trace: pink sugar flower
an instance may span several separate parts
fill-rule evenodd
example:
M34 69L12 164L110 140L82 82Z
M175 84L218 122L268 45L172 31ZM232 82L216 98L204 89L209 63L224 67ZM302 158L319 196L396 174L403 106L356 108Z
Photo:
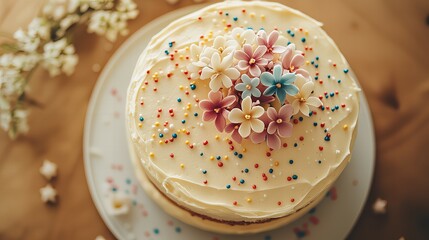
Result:
M237 50L235 53L235 58L239 60L237 67L239 70L248 72L251 76L255 77L259 77L267 64L268 64L268 60L263 57L267 50L267 46L258 46L255 50L255 51L252 50L252 46L248 44L244 44L243 49L244 50Z
M286 47L279 45L275 45L279 37L279 35L278 31L272 31L267 37L267 33L263 30L262 30L258 32L258 36L257 40L259 45L262 45L267 47L267 52L262 56L267 59L272 59L274 53L280 54L286 51Z
M277 133L279 136L284 138L286 137L290 137L292 134L292 130L293 126L290 122L290 119L294 110L294 109L290 104L286 104L280 108L278 112L277 112L275 108L271 107L268 108L267 111L268 118L270 119L270 122L268 126L267 131L269 134L273 134Z
M231 133L231 135L232 139L238 143L241 143L243 139L238 130L240 126L240 124L236 123L231 123L227 125L224 132Z
M226 109L233 104L236 99L236 97L232 95L226 96L225 99L220 91L216 92L210 91L208 95L209 99L201 100L199 103L200 109L204 110L203 115L203 121L215 121L215 125L217 129L221 132L225 129L226 121L229 111Z
M281 142L280 138L277 134L276 132L273 134L268 133L267 129L268 129L269 124L272 120L268 117L267 112L263 112L265 113L260 117L260 120L262 120L264 124L264 129L263 131L259 133L253 132L250 136L251 141L254 143L261 143L265 141L266 141L267 146L273 149L279 149L281 146Z
M286 48L286 50L283 55L282 58L282 65L285 70L285 73L292 73L299 74L306 78L310 78L310 74L306 70L301 68L305 62L305 59L301 51L297 50L296 49L295 44L289 44Z

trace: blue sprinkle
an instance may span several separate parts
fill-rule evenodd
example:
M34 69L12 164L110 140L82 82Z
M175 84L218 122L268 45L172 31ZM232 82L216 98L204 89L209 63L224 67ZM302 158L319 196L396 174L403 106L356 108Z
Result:
M321 110L324 111L325 109L325 108L322 104Z
M331 92L330 95L332 97L335 95L334 92Z
M241 158L244 156L242 154L238 154L238 158L242 159Z
M287 43L287 46L291 44L291 42L289 40Z
M194 84L190 84L190 86L191 90L195 90L196 89L196 85Z
M174 42L169 42L169 46L170 48L173 47Z
M319 56L316 56L315 59L318 60L319 60Z
M248 167L247 169L246 167L244 170L245 173L248 173L249 171Z
M293 175L292 177L295 181L298 177L297 175Z
M290 159L292 160L289 160L289 163L292 164L294 163L294 160Z
M326 100L328 97L329 99L329 95L325 95Z
M336 104L335 109L338 110L339 108L338 104L337 106Z
M229 185L228 183L226 186L227 189L230 189L231 187L230 183Z
M318 76L315 76L315 80L318 80Z
M331 77L332 76L328 74L327 77L328 78L330 79Z
M303 117L299 117L299 121L303 121Z
M324 140L326 141L330 141L330 138L327 136L325 136Z
M318 64L313 65L316 67L314 68L318 68Z
M229 16L229 13L225 13L226 16Z
M269 169L269 173L273 173L274 170L271 168Z
M244 179L240 179L240 183L243 184L245 183L245 180Z
M217 156L216 159L219 160L222 158L219 156Z
M118 191L117 190L117 188L113 187L112 190L114 192Z
M314 121L313 126L317 126L318 124L319 123L315 122Z
M176 227L175 230L178 234L179 233L181 232L181 228L180 227Z
M126 181L127 184L131 184L131 179L127 178Z
M139 119L140 121L144 121L144 119L141 115Z
M163 138L164 135L161 133L159 133L159 137L162 138Z
M305 43L306 41L307 40L303 37L302 39L301 37L301 42Z
M233 20L236 21L238 20L238 17L234 17Z
M309 62L312 64L310 65L314 65L314 61Z
M234 154L236 157L238 154L238 152L235 151Z
M153 230L155 234L159 234L160 230L157 228L156 228Z
M341 83L341 80L336 81L339 83Z
M195 111L194 116L197 117L198 115L197 111L196 113Z
M202 152L201 151L200 156L203 156L205 154Z
M173 133L172 136L173 138L177 138L177 134L175 133Z
M177 102L181 102L182 101L180 97L179 99L178 97Z
M318 160L318 163L321 164L323 162L320 160Z
M290 36L293 37L295 36L295 33L291 33Z
M207 174L207 170L202 170L203 175L204 174Z
M290 28L289 30L288 28L287 33L290 34L291 32Z
M294 147L297 147L299 145L296 143L294 143Z
M169 55L169 51L167 50L164 51L166 55Z
M182 120L182 122L181 120L182 124L186 123L186 120Z
M349 69L344 69L343 72L347 74L349 71Z

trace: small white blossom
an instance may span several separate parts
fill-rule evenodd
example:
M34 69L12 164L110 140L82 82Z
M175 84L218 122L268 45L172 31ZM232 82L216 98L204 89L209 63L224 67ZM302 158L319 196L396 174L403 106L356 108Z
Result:
M49 72L51 76L57 76L62 72L67 75L71 75L74 71L76 65L78 61L78 58L75 52L73 45L68 45L67 40L63 38L64 39L54 42L50 42L44 45L43 61L43 65Z

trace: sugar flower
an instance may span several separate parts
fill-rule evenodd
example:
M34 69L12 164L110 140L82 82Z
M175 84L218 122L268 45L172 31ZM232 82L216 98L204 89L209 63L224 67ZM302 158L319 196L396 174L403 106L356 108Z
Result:
M293 126L290 122L290 119L292 115L293 109L293 108L290 104L286 104L280 108L278 112L277 112L275 108L271 107L270 106L267 110L267 114L270 121L267 131L270 135L271 134L277 133L280 137L286 138L284 137L290 137L292 134L292 130Z
M285 72L299 74L309 79L310 75L306 70L301 68L305 61L305 59L301 51L296 50L295 44L289 44L286 48L286 50L283 55L281 60L283 68L285 69Z
M251 29L245 29L237 27L232 30L231 33L232 38L237 42L240 47L244 45L245 44L253 44L255 41L256 37L255 32Z
M267 129L268 129L269 124L271 121L266 112L264 112L264 114L259 118L263 121L264 125L264 129L263 131L259 133L253 132L250 136L251 141L254 143L261 143L265 141L266 141L268 147L272 148L273 149L279 149L281 146L281 142L280 138L275 131L273 134L268 133Z
M294 110L293 115L297 114L300 110L305 116L309 116L310 109L309 106L316 107L318 107L322 105L322 103L320 99L311 95L314 89L314 83L311 81L306 80L305 78L299 75L297 75L296 83L295 83L299 89L299 91L296 95L287 97L288 102L291 103L292 106Z
M124 194L120 193L112 193L114 194L109 194L107 198L105 200L105 204L107 211L107 213L113 216L125 215L126 214L130 212L131 204L131 202L130 197Z
M244 44L243 49L244 50L237 50L235 53L235 58L239 60L237 67L239 70L248 72L251 76L255 77L259 77L264 69L264 67L268 64L268 60L263 57L267 50L268 49L264 46L258 46L255 50L255 51L252 50L252 46L248 44Z
M211 51L215 49L199 46L195 44L192 44L190 48L191 58L192 62L187 65L187 68L189 72L192 79L199 79L203 68L208 66L210 62L210 59L212 55Z
M283 104L285 100L287 94L290 95L294 95L298 92L298 88L292 83L295 81L296 75L293 73L287 73L282 75L282 66L276 65L273 70L273 74L266 72L262 73L260 78L263 85L268 87L263 94L269 96L275 94L279 99L281 104Z
M210 66L204 67L201 74L201 79L210 79L209 85L211 90L216 92L223 86L229 89L232 85L232 79L236 79L240 76L240 72L236 68L232 67L233 58L232 53L221 60L219 53L215 52L211 58Z
M263 30L262 30L258 32L258 36L257 40L259 45L267 46L267 50L263 57L267 59L272 59L273 57L273 53L281 54L282 53L286 51L286 47L280 45L276 45L276 43L279 37L279 35L278 31L272 31L267 37L267 33Z
M225 132L230 133L231 133L231 135L232 139L236 141L237 143L241 143L242 141L242 137L239 132L238 130L240 126L240 124L234 123L229 123L225 128Z
M259 78L255 78L251 79L247 74L243 74L241 77L242 83L238 83L235 87L236 90L242 92L242 98L250 97L252 96L256 97L260 97L261 95L261 91L256 87L258 86L260 82Z
M262 132L264 129L264 123L258 118L261 117L265 110L260 106L252 106L252 101L250 97L245 97L241 104L241 109L237 108L232 109L228 116L229 120L233 123L239 123L241 124L238 130L240 135L244 138L248 137L253 129L254 132Z
M232 105L236 99L236 97L232 95L228 96L224 98L221 92L216 92L210 91L208 97L210 98L207 100L201 100L199 103L200 109L204 110L203 115L203 121L215 121L215 126L221 133L224 129L226 124L226 118L229 112L226 108Z
M218 52L221 56L222 57L224 57L232 53L238 46L237 42L231 39L232 40L228 40L226 37L222 36L218 36L214 39L213 44L213 46L214 50Z

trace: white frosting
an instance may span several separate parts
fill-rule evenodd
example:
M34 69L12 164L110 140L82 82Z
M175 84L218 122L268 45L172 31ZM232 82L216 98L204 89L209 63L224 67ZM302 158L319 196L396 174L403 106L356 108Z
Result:
M305 207L326 191L345 167L350 156L352 142L359 111L358 87L350 73L345 73L342 69L348 69L348 64L334 43L321 28L320 23L301 13L277 3L252 1L254 2L224 2L212 5L175 21L155 35L138 61L129 89L127 101L127 127L133 148L145 172L159 190L178 205L193 212L224 221L241 221L252 222L287 216ZM265 143L256 144L244 139L241 145L233 141L234 150L230 150L229 134L217 132L213 122L202 122L202 111L198 106L197 99L206 99L209 91L208 81L195 80L196 90L191 90L189 86L192 82L184 72L189 61L185 57L190 55L189 46L200 41L211 43L214 37L223 35L235 27L251 27L257 30L262 27L268 32L275 28L299 49L304 52L308 64L304 66L315 82L314 96L322 95L324 107L339 107L335 111L315 109L317 114L309 117L297 114L296 119L302 116L303 120L294 125L292 137L281 139L288 146L270 152ZM174 133L178 135L173 142L165 143ZM330 141L325 141L325 128L330 135ZM174 61L164 51L174 54ZM175 116L170 116L169 109L173 110ZM291 30L295 37L287 33L287 29ZM268 178L264 182L262 173ZM168 45L174 40L173 47ZM314 80L317 71L318 80ZM218 167L220 161L224 166ZM239 159L238 154L244 155Z

